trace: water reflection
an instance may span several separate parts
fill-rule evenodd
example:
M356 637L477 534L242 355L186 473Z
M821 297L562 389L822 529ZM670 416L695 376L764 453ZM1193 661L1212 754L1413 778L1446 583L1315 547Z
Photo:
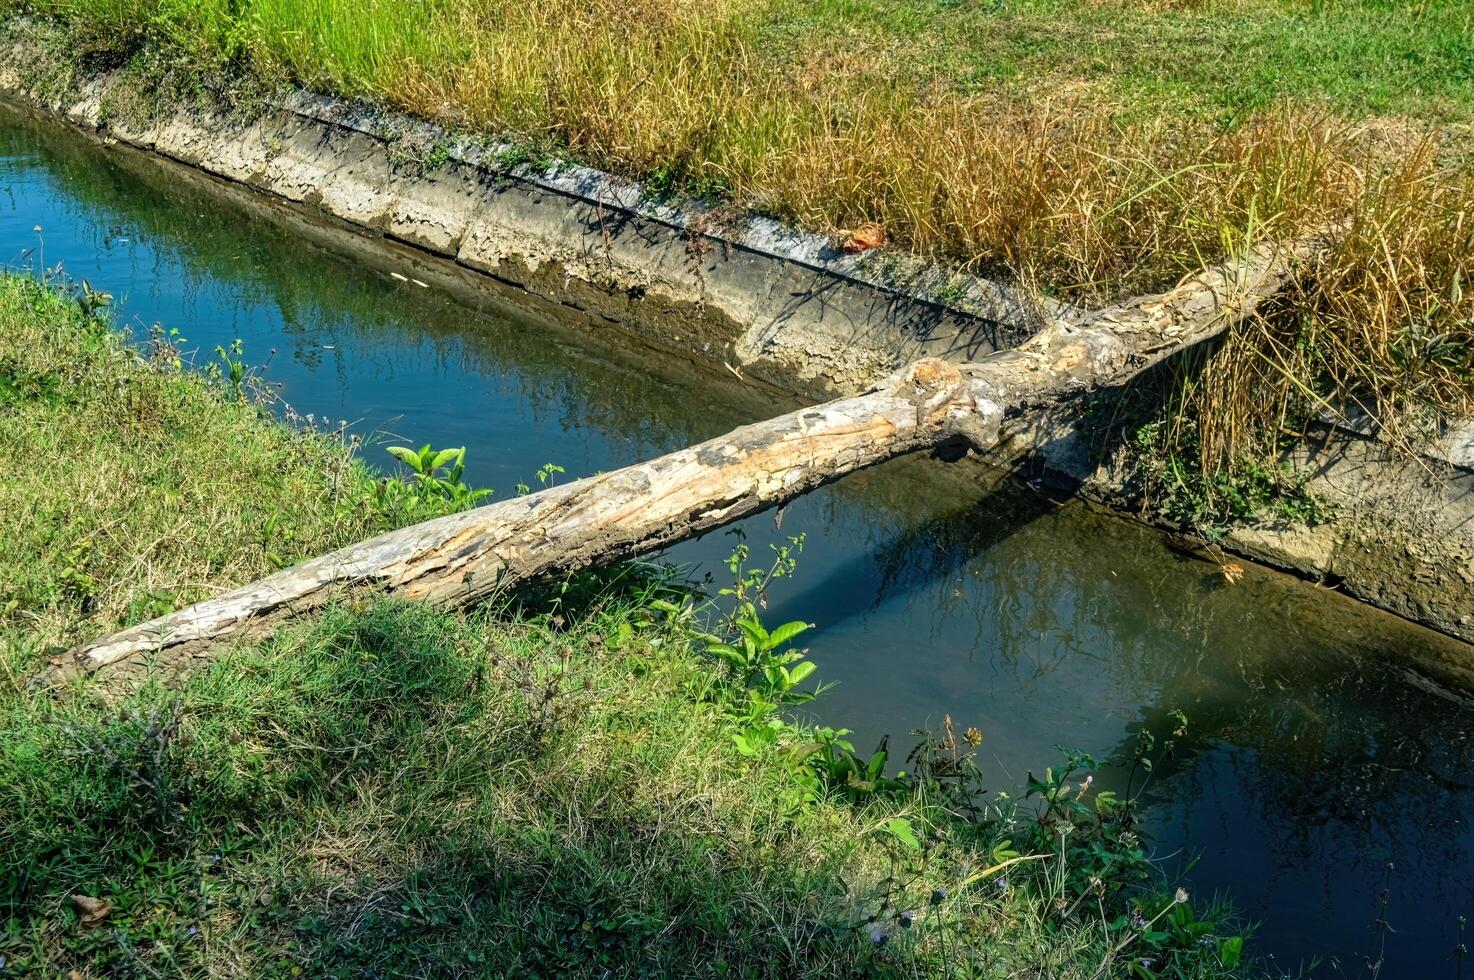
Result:
M1466 696L1451 685L1467 679L1468 647L1389 619L1347 600L1252 567L1238 585L1229 586L1214 566L1186 557L1156 535L1073 504L1014 527L994 498L899 533L875 549L871 580L853 570L842 585L854 591L875 588L861 614L864 635L909 637L885 652L864 650L856 637L849 677L887 676L884 685L846 683L827 708L837 717L866 719L867 738L946 713L983 729L1001 789L1017 784L1022 766L1045 764L1042 747L1054 743L1090 750L1116 763L1100 785L1121 789L1141 728L1169 738L1174 709L1189 716L1189 734L1151 776L1146 823L1168 868L1186 868L1198 888L1229 891L1251 917L1264 920L1259 940L1286 963L1366 952L1379 891L1390 889L1387 976L1419 976L1451 966L1457 919L1474 905L1470 830L1471 714ZM825 582L809 602L838 584Z
M1166 864L1190 868L1195 889L1230 891L1249 916L1266 920L1258 944L1286 963L1332 953L1350 962L1365 945L1384 878L1391 891L1388 977L1433 975L1449 968L1455 917L1474 908L1470 847L1470 649L1257 568L1229 587L1215 566L1174 550L1162 537L1074 502L1061 504L1015 483L989 484L977 470L911 459L859 474L789 506L780 533L805 530L810 538L798 575L770 615L815 620L814 655L837 688L820 706L824 716L870 740L937 722L945 714L984 730L983 759L1007 790L1066 744L1124 764L1142 727L1164 733L1176 708L1189 715L1190 733L1150 782L1148 820ZM551 459L575 475L618 466L786 409L782 398L681 361L622 346L607 331L515 307L405 249L367 248L356 237L279 208L242 207L244 196L0 108L0 263L36 246L41 224L47 259L119 296L127 319L178 326L200 351L240 337L254 360L276 349L269 373L300 412L356 420L442 445L468 445L473 480L505 491ZM717 533L672 550L672 559L713 569L730 542ZM780 535L769 516L748 522L756 546Z

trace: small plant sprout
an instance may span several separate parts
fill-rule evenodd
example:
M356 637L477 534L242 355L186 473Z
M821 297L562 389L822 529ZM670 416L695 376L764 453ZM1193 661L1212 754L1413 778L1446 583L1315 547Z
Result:
M491 495L491 489L473 489L464 482L466 447L436 450L428 443L417 450L401 446L388 447L387 451L410 469L416 485L423 496L447 501L456 509L464 509L474 506Z
M211 365L212 376L225 379L235 396L240 397L244 394L244 386L249 374L243 357L244 351L243 341L237 337L228 347L217 345L216 352L220 365Z

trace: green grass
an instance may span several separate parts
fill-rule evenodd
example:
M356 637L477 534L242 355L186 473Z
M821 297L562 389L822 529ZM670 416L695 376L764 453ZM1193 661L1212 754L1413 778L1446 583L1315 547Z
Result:
M0 279L0 450L16 477L0 481L0 508L7 528L0 542L0 625L22 628L48 645L74 641L103 629L134 623L203 597L221 586L247 581L275 567L360 539L380 523L372 503L374 481L342 442L264 424L262 408L180 368L166 337L149 352L127 346L116 330L87 317L72 297L22 278Z
M1474 117L1474 10L1455 0L1403 4L1378 0L1145 0L953 0L773 0L759 20L761 36L783 46L784 54L821 47L876 59L883 72L902 74L919 86L942 85L964 93L1003 88L1021 97L1048 97L1049 91L1085 87L1099 98L1120 102L1136 113L1212 117L1226 124L1287 100L1353 118L1393 116L1467 127Z
M1125 976L1146 957L1164 977L1244 976L1225 908L1174 902L1131 829L1130 804L1073 794L1090 759L1047 772L1023 808L981 795L970 739L940 732L895 780L837 733L797 725L763 706L782 697L761 674L727 669L710 656L700 625L709 615L660 570L628 565L527 592L513 605L460 614L390 600L337 606L251 646L230 648L176 684L109 690L87 680L50 691L26 683L63 644L252 577L278 563L447 506L384 510L410 488L386 493L334 434L287 429L224 378L181 371L167 348L146 358L59 288L0 277L0 444L9 460L0 577L7 590L0 651L0 965L14 975L151 976L1013 976L1028 969L1063 978Z
M968 826L932 811L935 840L914 852L885 829L898 816L920 829L927 811L903 793L856 805L824 795L813 799L783 755L801 733L750 759L733 748L739 728L713 669L692 655L680 634L648 626L635 600L607 601L557 629L546 618L460 617L400 604L334 610L259 647L225 656L176 692L157 687L102 708L84 690L54 698L4 693L0 706L0 952L17 974L129 975L140 961L167 975L336 976L536 975L671 976L945 975L950 967L1003 977L1034 966L1063 978L1126 974L1125 957L1109 952L1118 941L1196 977L1231 975L1217 965L1220 937L1204 948L1193 933L1159 937L1152 948L1124 922L1109 931L1097 916L1095 890L1071 874L1057 887L1041 862L1009 868L1010 891L981 875L1009 828L1008 820ZM1108 872L1100 891L1109 915L1163 906L1151 890L1121 892ZM113 912L94 928L81 923L73 894L106 900ZM865 921L874 915L889 941L877 950ZM896 918L909 909L919 914L909 929Z

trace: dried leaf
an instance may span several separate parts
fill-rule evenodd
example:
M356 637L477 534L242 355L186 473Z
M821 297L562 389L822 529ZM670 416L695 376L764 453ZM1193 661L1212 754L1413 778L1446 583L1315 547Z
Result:
M105 900L79 894L72 894L71 899L81 914L81 925L90 928L99 924L111 914L112 906Z
M1220 566L1223 577L1230 584L1235 584L1242 578L1244 571L1243 566L1235 562L1227 562Z
M855 229L841 231L844 252L856 253L875 248L885 243L887 236L884 226L878 223L870 223Z

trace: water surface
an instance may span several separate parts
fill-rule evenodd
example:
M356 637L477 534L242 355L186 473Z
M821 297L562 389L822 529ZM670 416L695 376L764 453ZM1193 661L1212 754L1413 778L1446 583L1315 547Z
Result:
M1060 506L1022 486L982 487L976 473L913 458L853 476L787 507L779 530L771 514L745 522L754 550L802 530L808 541L797 576L775 593L771 618L813 620L812 654L835 689L816 706L823 721L855 729L862 745L951 718L985 733L981 757L998 789L1017 790L1028 771L1054 763L1056 744L1127 760L1141 728L1166 734L1173 709L1187 713L1191 732L1149 785L1146 821L1165 867L1188 869L1190 888L1227 893L1262 926L1251 946L1287 968L1320 957L1319 976L1359 975L1382 887L1390 890L1386 977L1453 976L1457 916L1474 912L1473 703L1458 681L1474 650L1303 583L1252 567L1237 586L1155 533L1073 502ZM118 297L119 317L142 334L154 322L177 328L201 357L238 338L298 412L441 446L467 445L470 481L508 493L550 461L573 477L628 464L792 407L792 403L700 366L627 346L577 316L526 310L407 250L381 248L120 148L103 149L73 132L0 107L0 264L56 267ZM720 532L670 550L669 559L716 572L733 541Z

